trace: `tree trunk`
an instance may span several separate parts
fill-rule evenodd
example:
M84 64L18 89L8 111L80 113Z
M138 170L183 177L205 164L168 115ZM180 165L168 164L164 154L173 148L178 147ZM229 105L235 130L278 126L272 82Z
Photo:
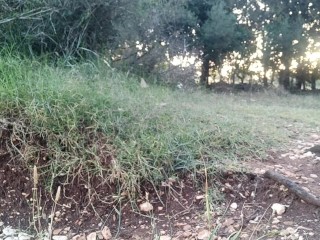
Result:
M301 90L301 87L304 91L305 89L305 84L306 80L308 77L308 73L305 69L304 66L300 65L299 65L297 69L296 78L295 88L298 90Z
M236 74L234 71L232 74L232 86L236 85L235 84Z
M312 74L311 75L311 80L310 78L311 82L311 87L312 91L315 91L316 89L316 77L317 79L315 71L316 71L318 70L313 70Z
M302 85L302 81L299 81L301 80L297 78L297 82L296 82L295 86L297 90L301 90Z
M287 90L289 89L290 83L289 72L286 68L285 70L281 70L279 74L279 84L285 88Z
M311 87L312 91L315 91L316 89L316 80L317 79L313 78L311 80Z
M290 71L289 67L290 67L289 59L285 58L283 62L283 63L285 67L285 69L280 71L279 76L279 84L283 86L285 88L283 89L289 90L290 88Z
M264 87L267 88L268 86L268 80L266 76L266 73L264 73L263 82Z
M209 72L210 62L208 58L207 57L203 57L202 62L202 71L200 80L200 84L207 87L209 86Z
M273 85L275 78L275 71L276 70L272 69L272 73L271 78L270 85Z

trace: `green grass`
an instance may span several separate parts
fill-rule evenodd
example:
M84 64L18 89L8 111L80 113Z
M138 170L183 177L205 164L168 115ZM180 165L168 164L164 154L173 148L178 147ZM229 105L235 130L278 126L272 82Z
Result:
M268 149L285 144L294 129L304 130L319 127L320 107L320 98L315 96L279 96L273 93L246 95L219 95L202 91L174 91L164 87L151 85L145 89L140 87L138 78L127 75L109 67L102 62L96 63L89 62L67 67L58 63L54 66L46 63L6 54L0 57L0 118L4 119L11 133L7 146L15 162L32 170L33 165L37 165L49 188L53 187L56 177L70 183L78 177L85 179L95 176L109 183L114 183L123 190L133 193L145 182L159 183L169 177L186 174L201 175L206 167L209 175L229 169L240 169L241 161L253 158L262 158Z

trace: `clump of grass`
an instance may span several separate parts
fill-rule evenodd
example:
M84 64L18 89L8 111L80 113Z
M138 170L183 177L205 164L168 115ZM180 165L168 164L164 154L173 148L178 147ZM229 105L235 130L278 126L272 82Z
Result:
M23 164L28 168L37 164L40 176L45 176L47 186L53 189L55 181L58 177L69 183L78 178L86 179L97 177L108 183L115 183L124 191L134 193L143 182L159 183L169 177L186 173L201 174L205 168L209 177L220 169L239 168L238 161L250 158L261 158L267 149L285 140L288 132L278 127L284 126L283 121L303 121L307 124L313 124L320 113L314 109L290 107L282 104L266 104L270 99L257 96L255 102L240 96L225 96L202 92L193 92L173 91L164 87L151 85L147 88L141 88L137 77L127 75L109 67L101 62L94 63L88 62L66 67L59 63L55 66L42 62L8 54L3 54L0 59L0 117L8 120L11 131L9 149L19 164Z

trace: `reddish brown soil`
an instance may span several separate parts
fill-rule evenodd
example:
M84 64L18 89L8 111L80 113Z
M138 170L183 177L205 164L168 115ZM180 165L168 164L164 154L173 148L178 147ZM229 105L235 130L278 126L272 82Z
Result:
M66 185L62 187L63 193L55 210L53 227L56 234L72 237L78 234L99 231L105 226L110 227L114 239L153 239L157 236L170 236L174 239L197 239L199 234L204 230L210 230L217 237L211 239L226 239L239 231L241 239L319 239L320 234L319 223L319 209L303 202L283 187L272 180L263 178L262 173L268 169L274 169L293 179L320 197L319 180L309 176L316 173L320 178L320 169L316 156L302 157L306 148L313 144L298 142L292 149L286 152L270 152L270 158L264 162L248 162L248 169L252 169L250 174L229 172L214 179L210 179L209 196L206 201L204 189L194 183L190 175L179 181L169 181L159 188L155 189L146 183L137 201L130 201L126 195L117 194L115 186L101 185L101 179L91 179L90 186L85 185L83 181L74 181L74 185ZM33 198L31 173L10 160L10 155L0 149L0 221L5 226L10 226L32 232L33 224ZM37 189L39 204L42 208L40 212L41 227L37 224L38 230L46 230L49 222L53 204L52 197L43 186ZM273 216L270 206L276 202L287 206L286 212L280 217ZM148 199L153 206L153 211L145 213L139 211L139 205L146 201L146 192L149 193ZM224 200L217 202L213 202L213 193L218 193L212 189L219 190L224 196ZM320 138L311 143L320 142Z

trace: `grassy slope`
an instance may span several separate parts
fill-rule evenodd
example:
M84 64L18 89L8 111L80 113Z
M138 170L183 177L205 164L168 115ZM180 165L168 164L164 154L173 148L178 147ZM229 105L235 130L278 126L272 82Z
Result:
M285 143L290 132L286 127L319 127L320 107L319 97L304 97L292 96L280 97L272 93L255 95L231 96L210 94L202 91L192 92L175 91L159 86L150 86L146 90L140 87L139 80L109 68L102 63L96 65L89 63L80 64L69 68L53 67L46 64L16 57L4 56L0 58L0 117L3 125L11 129L11 139L7 143L12 156L29 168L36 164L46 177L46 185L50 187L57 176L68 176L65 181L71 181L74 176L86 178L90 176L100 176L108 182L115 182L124 189L131 190L136 189L144 180L156 183L180 173L201 173L205 165L211 175L220 170L239 167L239 160L254 157L261 157L267 149L280 143Z

